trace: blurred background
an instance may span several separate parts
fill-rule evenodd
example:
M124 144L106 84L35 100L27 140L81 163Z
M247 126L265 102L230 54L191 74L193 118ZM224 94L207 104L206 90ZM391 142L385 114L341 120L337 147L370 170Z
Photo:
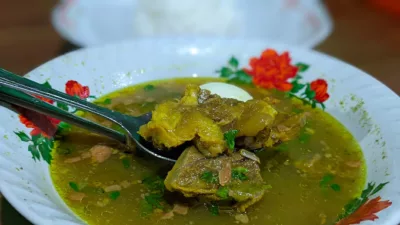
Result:
M400 73L398 68L400 64L400 0L267 0L263 2L271 2L271 6L265 9L265 14L262 7L257 7L261 16L274 15L274 20L266 18L266 22L258 21L260 29L243 32L254 37L262 37L283 40L290 44L295 44L328 54L350 63L372 75L387 85L398 94L400 93ZM129 39L135 36L140 37L163 35L171 35L159 30L155 26L152 30L146 29L150 26L144 15L136 17L147 6L131 6L140 9L135 12L125 5L130 4L130 0L101 1L81 0L66 0L59 2L53 0L23 1L1 0L0 17L0 67L5 68L19 74L24 74L45 62L64 53L86 46L99 45L114 41ZM0 225L16 224L21 225L30 223L17 213L0 194ZM226 11L226 8L220 8L227 17L235 19L239 14ZM175 35L185 35L185 30L176 29ZM242 37L241 34L235 34L228 30L223 34ZM262 32L265 27L275 32L268 33ZM284 16L285 20L279 20L278 16ZM304 17L304 25L298 18ZM113 5L106 5L113 1ZM196 35L196 30L191 32ZM253 0L259 3L263 1ZM285 9L281 8L283 4Z

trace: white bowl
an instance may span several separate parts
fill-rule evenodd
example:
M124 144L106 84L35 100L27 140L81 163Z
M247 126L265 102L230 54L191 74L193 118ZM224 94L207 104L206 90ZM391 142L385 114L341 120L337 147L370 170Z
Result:
M229 35L224 37L237 38L260 38L268 40L275 40L283 43L310 48L314 47L326 39L332 30L332 22L321 0L252 0L250 4L244 0L236 0L240 9L238 13L243 12L244 24L237 24L238 33ZM65 0L58 4L54 9L52 13L52 23L58 33L64 38L75 45L82 46L90 46L103 44L130 39L143 37L136 32L134 22L136 0ZM213 37L221 37L221 35L214 34ZM174 36L173 32L169 35L164 33L163 35ZM183 36L182 32L179 36Z
M91 95L99 96L127 86L146 81L173 77L202 76L217 76L214 71L223 65L234 54L245 67L250 57L259 55L261 51L267 48L273 48L280 52L288 49L294 62L303 62L312 66L304 75L307 81L321 76L329 82L330 98L326 103L327 110L347 127L359 142L363 150L368 167L368 182L391 182L377 194L384 200L390 200L393 204L388 208L378 213L379 219L374 222L366 222L361 224L394 225L400 223L400 181L399 177L400 143L400 98L388 88L372 77L356 68L331 57L313 51L273 43L269 41L246 40L208 39L150 39L76 51L56 58L28 73L27 77L41 83L48 81L56 89L63 91L66 81L75 80L90 87ZM20 123L16 114L3 107L0 110L0 137L3 139L0 144L0 191L19 212L35 224L81 224L80 220L69 210L53 187L47 163L43 161L35 162L28 150L28 144L19 140L13 131L31 131Z

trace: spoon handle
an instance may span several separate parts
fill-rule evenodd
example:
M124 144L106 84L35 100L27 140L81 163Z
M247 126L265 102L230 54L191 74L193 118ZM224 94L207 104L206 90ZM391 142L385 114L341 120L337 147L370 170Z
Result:
M107 108L98 106L94 104L66 94L51 88L46 87L41 84L37 83L33 81L14 74L10 72L0 68L0 84L21 91L29 93L34 94L48 98L58 102L62 102L66 104L77 108L86 111L93 113L109 120L121 126L123 126L124 121L127 119L125 115L111 110ZM134 122L139 119L134 117L129 117L129 121ZM140 121L137 122L140 123Z
M95 132L99 134L104 135L120 142L125 143L126 139L125 135L111 129L77 116L45 102L39 99L32 96L11 88L5 87L0 84L0 97L1 101L20 106L20 107L29 109L69 123L89 130Z

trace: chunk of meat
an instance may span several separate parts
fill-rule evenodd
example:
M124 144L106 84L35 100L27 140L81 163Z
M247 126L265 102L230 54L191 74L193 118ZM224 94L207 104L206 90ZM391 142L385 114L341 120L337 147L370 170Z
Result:
M312 158L306 165L307 167L311 167L314 166L315 163L322 159L322 156L318 153L316 154L312 157Z
M179 109L179 103L170 101L157 105L155 110L152 113L152 118L150 122L145 125L141 126L138 133L147 140L152 140L155 146L160 148L164 147L169 148L178 146L188 140L191 140L191 133L186 136L178 136L180 135L175 133L178 132L177 128L181 120L182 120L183 114Z
M268 126L273 124L276 114L277 116L277 111L267 103L261 100L250 100L245 103L244 111L234 124L234 129L239 130L238 137L245 136L256 136L259 132L263 130Z
M244 158L238 153L234 153L230 156L220 156L216 158L207 158L203 155L194 147L190 147L184 151L177 161L164 182L166 189L170 191L176 191L180 192L187 197L193 197L198 196L207 198L207 199L216 201L223 200L217 194L218 189L222 186L217 182L211 182L201 179L202 175L206 172L212 172L216 174L228 163L230 163L232 168L240 167L248 171L246 175L248 179L244 180L232 179L224 185L229 189L229 197L237 203L233 206L243 212L247 208L260 200L264 194L264 183L260 173L260 169L257 162Z
M238 142L238 146L241 146L250 149L257 149L265 147L268 148L272 147L279 143L284 142L295 139L300 134L301 130L306 125L307 119L310 115L309 112L291 115L282 113L277 115L273 125L272 126L268 126L257 134L255 137L251 137L247 136Z
M265 96L264 101L265 101L270 104L273 105L275 105L281 102L282 101L274 97L270 96L266 97Z
M188 85L186 89L185 90L184 95L181 100L181 104L184 105L194 105L192 106L198 105L198 99L200 91L200 87L196 85Z
M67 163L75 163L80 161L83 159L79 156L75 157L73 157L65 159L64 162Z
M349 166L348 162L341 158L338 158L334 160L328 160L324 158L318 153L314 155L301 160L296 161L294 164L297 169L311 177L322 177L327 174L331 174L342 178L349 179L353 179L361 175L359 170L351 169L351 166ZM362 165L362 160L359 165L360 166ZM358 165L356 162L354 166Z
M352 168L359 168L362 164L362 162L358 160L356 161L348 161L347 160L346 165Z
M83 152L80 157L83 159L91 158L92 155L91 152Z
M235 220L236 220L241 223L245 224L249 223L249 219L247 215L248 214L236 214L235 216Z
M132 185L131 184L129 181L128 181L125 180L121 182L120 184L123 188L127 188Z
M179 204L174 204L173 210L171 210L175 213L182 215L186 215L188 213L189 207L185 205Z
M217 124L220 126L228 125L237 119L241 116L244 110L245 104L235 99L223 98L218 97L220 96L209 94L209 91L205 90L201 90L200 96L203 96L203 99L199 100L198 110L210 118Z
M79 192L72 192L68 195L68 199L72 200L73 201L82 201L84 197L85 197L87 196L83 193Z
M173 148L190 141L196 146L201 153L208 157L215 157L227 151L228 149L223 136L224 131L235 129L239 130L238 136L256 136L259 132L273 124L277 111L267 103L261 100L252 100L245 102L241 102L237 100L222 98L216 95L212 95L206 90L202 90L197 86L189 84L181 101L168 101L158 105L152 113L152 118L150 122L145 125L141 126L138 133L145 139L152 142L158 148L162 150Z
M104 188L104 191L107 192L120 191L122 189L120 185L118 185L114 184L116 185L111 185Z
M307 122L307 118L311 116L310 112L306 112L302 113L293 115L286 115L282 114L280 120L276 120L276 125L273 127L272 132L274 136L274 139L279 139L279 141L283 141L283 142L291 140L298 136L298 133L299 135L301 129L305 126Z
M91 152L92 160L96 162L101 163L107 160L112 154L113 149L110 147L103 145L96 145L89 150Z
M206 156L214 157L221 153L226 149L221 128L213 122L213 120L198 111L191 99L198 95L193 94L194 91L185 91L191 95L181 99L181 102L168 101L158 105L152 114L152 120L147 124L140 127L139 134L147 140L152 140L154 145L160 149L176 147L188 141L194 140L196 145ZM188 89L192 88L190 85Z
M68 158L63 162L67 163L75 163L80 161L91 157L92 156L91 152L84 152L79 156Z
M174 217L174 213L175 212L171 211L166 213L160 218L163 220L172 219Z

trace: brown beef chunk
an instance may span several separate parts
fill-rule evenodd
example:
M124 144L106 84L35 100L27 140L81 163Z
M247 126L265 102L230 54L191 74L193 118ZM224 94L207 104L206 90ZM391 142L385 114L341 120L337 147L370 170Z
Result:
M172 169L168 174L164 183L167 189L172 192L176 191L180 192L186 197L200 197L215 201L227 200L222 198L217 194L219 189L226 188L226 193L228 194L228 198L237 203L233 206L242 212L247 208L260 200L264 194L264 182L260 174L260 169L258 164L254 161L244 158L238 153L234 153L229 156L220 156L216 158L207 158L203 155L194 147L188 147L182 154ZM241 180L234 176L222 186L218 180L219 173L225 164L230 164L232 172L238 169L242 170L246 170L245 174L246 178ZM215 179L205 179L201 177L206 173L212 173Z
M157 148L162 149L167 149L179 146L186 142L191 141L206 157L215 157L228 150L224 138L223 133L231 129L239 130L238 136L255 136L261 131L267 128L272 124L277 113L268 103L262 100L252 100L245 102L241 102L234 99L230 99L222 98L216 95L212 95L206 90L201 90L197 85L188 85L184 95L180 101L172 100L158 105L152 113L152 120L147 124L142 126L139 131L139 134L148 141L152 141Z

